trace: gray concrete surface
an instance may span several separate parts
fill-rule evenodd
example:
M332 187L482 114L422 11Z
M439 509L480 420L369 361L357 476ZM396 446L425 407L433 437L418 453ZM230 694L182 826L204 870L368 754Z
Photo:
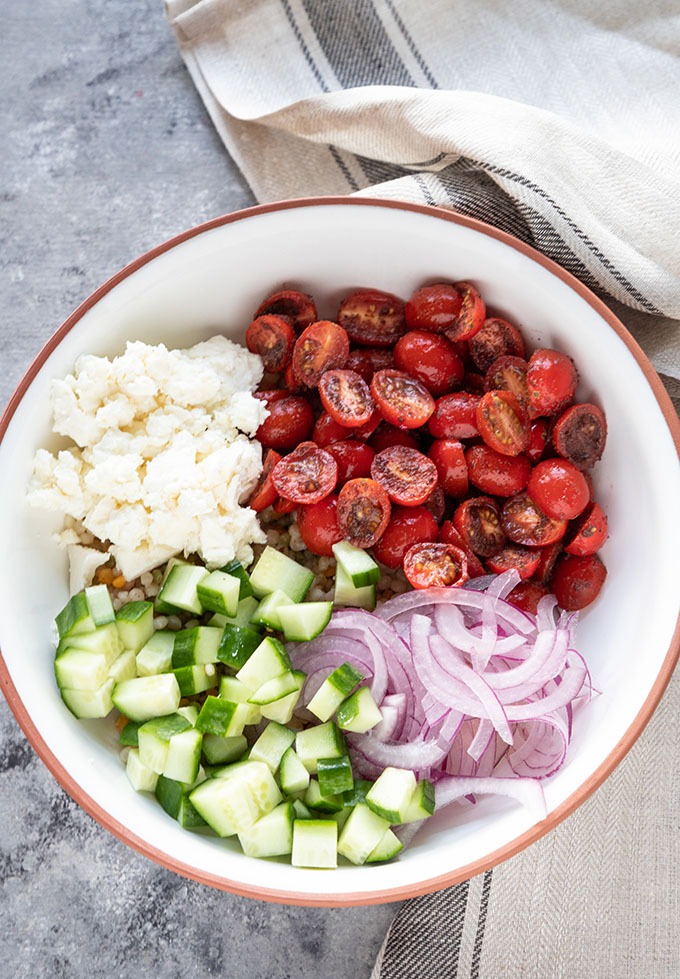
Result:
M90 291L147 248L199 222L253 203L250 191L216 135L182 63L159 0L43 0L33 5L0 0L0 406L4 407L18 381L47 338ZM158 867L105 832L64 793L34 753L3 700L0 707L0 979L130 979L220 976L277 979L319 976L367 978L395 906L349 909L305 909L270 905L211 890Z

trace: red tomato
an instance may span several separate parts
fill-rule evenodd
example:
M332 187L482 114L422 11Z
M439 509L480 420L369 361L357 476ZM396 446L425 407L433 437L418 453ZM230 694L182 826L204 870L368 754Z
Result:
M466 495L469 487L468 478L468 470L464 449L460 441L453 439L436 439L432 444L428 453L429 458L434 462L438 475L440 484L446 494L452 497L461 497Z
M440 543L417 543L410 547L404 557L404 574L411 585L415 588L443 587L463 584L469 578L466 555L462 550L450 544Z
M331 454L326 450L318 447L315 443L307 441L297 446L295 450L278 462L272 471L272 480L280 496L299 504L316 503L333 491L337 481L337 463Z
M478 405L476 414L477 426L484 442L499 453L511 456L517 456L528 448L530 435L528 416L525 409L515 395L507 391L490 391L483 395Z
M358 547L365 548L373 546L382 535L389 522L391 511L390 500L384 488L374 480L369 478L360 478L347 481L338 494L337 516L338 524L344 539Z
M601 409L594 404L582 403L571 406L556 420L552 433L553 444L558 454L574 463L580 469L586 469L591 467L601 458L606 440L607 428L605 416Z
M317 320L317 310L313 299L310 295L294 290L283 289L276 292L265 299L260 305L254 314L254 318L270 314L286 317L290 319L295 329L299 332Z
M482 558L488 558L499 552L504 546L506 542L506 536L501 525L501 516L500 509L496 501L487 496L468 498L458 506L453 515L453 525L460 535L466 547Z
M353 434L352 430L336 421L332 416L324 411L317 419L313 429L312 440L321 447L325 447L333 443L351 438Z
M451 520L447 520L442 523L436 540L441 543L448 543L460 548L466 554L468 565L468 570L470 578L478 577L485 574L486 570L480 560L474 553L465 543L461 535L454 526Z
M382 564L391 569L395 569L402 566L405 553L415 543L432 542L437 541L438 525L430 511L425 506L409 507L394 506L392 510L391 518L384 532L373 548L374 557Z
M486 315L486 309L485 304L478 290L468 282L457 282L455 286L461 296L461 307L455 323L447 330L446 335L451 341L459 341L470 340L482 329Z
M556 458L540 461L532 470L527 487L527 492L548 517L560 520L570 520L580 515L589 503L590 495L588 484L582 473L568 460Z
M529 410L532 417L551 415L563 409L573 398L578 380L577 373L572 359L562 352L545 348L534 351L529 360L527 372L527 384L529 399Z
M422 287L416 290L405 305L405 317L407 326L411 329L439 332L452 328L455 324L461 310L462 298L455 286L447 283L439 283Z
M363 426L371 419L375 406L368 385L358 373L345 369L325 370L319 381L319 393L323 406L330 415L341 424L351 428Z
M593 502L575 523L568 542L565 547L566 552L573 555L584 556L597 552L604 543L608 536L608 524L606 515L601 507L597 502Z
M526 488L531 471L531 464L526 455L508 456L496 451L486 444L477 444L464 451L470 482L484 493L502 497L509 497Z
M503 529L508 538L516 543L523 544L527 546L544 546L559 540L564 536L567 526L567 520L556 520L548 517L526 493L520 493L506 501L503 506L501 514L501 521Z
M283 451L291 450L300 443L308 440L314 425L314 412L306 398L295 395L291 395L268 404L269 415L258 429L255 436L263 446Z
M334 322L321 320L316 322L305 328L296 341L292 357L294 376L299 383L311 388L316 387L323 373L328 370L343 368L349 353L349 338L343 328Z
M534 574L539 564L539 555L536 550L517 544L508 544L499 552L486 560L488 570L495 574L499 574L512 569L517 570L522 579L528 579Z
M518 608L526 612L536 615L540 599L549 594L547 587L539 582L534 580L522 580L514 587L508 595L506 600Z
M397 428L382 420L379 425L368 441L377 453L393 445L401 445L417 449L420 444L418 439L413 432Z
M369 386L374 373L378 370L394 368L394 357L391 349L365 347L351 350L346 362L346 368L357 372Z
M382 416L378 408L376 407L368 421L360 426L350 429L351 435L358 440L367 441L371 438L373 434L382 421Z
M464 365L451 344L445 337L423 330L412 330L398 340L394 349L394 362L396 367L421 381L435 398L459 387L464 373Z
M248 505L256 512L260 512L273 504L277 497L277 491L273 484L271 476L274 467L281 459L281 455L273 449L268 449L264 455L262 471L248 501Z
M298 507L297 525L303 541L307 549L315 554L329 557L333 556L332 547L343 539L337 520L337 511L338 495L331 493L319 502Z
M270 389L260 390L253 392L253 397L265 403L269 408L269 405L284 398L289 397L290 393L286 388L272 388Z
M402 446L393 446L383 450L376 455L371 465L371 477L383 486L392 502L405 506L419 506L428 498L436 486L438 477L435 464L418 450Z
M479 430L477 426L477 408L481 399L479 395L462 391L442 396L436 401L434 410L428 422L428 428L431 435L436 438L449 438L458 439L475 437L479 435Z
M435 409L435 402L431 395L421 382L405 373L394 370L384 370L375 372L370 387L371 393L384 420L398 427L408 429L417 428L426 423Z
M525 353L524 343L519 330L505 319L495 317L486 319L482 327L469 341L470 354L474 363L479 370L485 372L497 358L508 355L523 358Z
M295 332L289 319L276 315L269 314L260 316L253 320L246 330L245 339L247 349L261 357L266 372L275 373L282 371L290 361L296 338Z
M486 391L497 390L504 390L512 392L522 404L528 404L527 370L528 366L527 361L517 356L506 355L495 359L486 372L484 379L484 386Z
M438 482L434 489L428 498L424 501L423 506L428 509L438 523L443 519L446 508L446 501L444 491Z
M404 314L404 304L401 299L391 294L375 289L360 289L347 296L341 304L338 314L338 322L346 331L352 342L362 345L380 347L391 347L394 343L407 329Z
M272 505L272 509L275 513L283 515L293 512L298 508L298 504L281 496L278 496Z
M295 376L292 360L291 358L284 371L282 380L285 387L290 393L299 393L306 389L305 386L300 384L297 380Z
M538 548L537 552L539 555L539 563L534 575L535 578L543 584L547 585L550 579L555 565L563 550L563 538L553 543Z
M369 477L371 470L371 464L375 456L374 450L367 444L359 441L344 440L331 443L327 447L327 451L335 458L338 469L338 485L342 485L349 479L364 477Z
M550 428L548 422L545 418L539 418L532 421L530 425L529 445L525 453L533 464L537 463L543 455L550 438Z
M462 388L469 393L479 395L484 394L486 390L484 376L480 372L466 370L463 379Z
M573 611L581 609L592 603L597 597L606 578L607 570L597 554L582 556L566 554L558 561L551 579L550 586L560 606L567 611Z

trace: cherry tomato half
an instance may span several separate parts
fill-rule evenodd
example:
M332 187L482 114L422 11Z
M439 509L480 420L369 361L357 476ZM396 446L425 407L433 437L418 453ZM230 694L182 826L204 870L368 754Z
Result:
M298 333L317 320L317 309L312 296L295 290L282 289L267 297L260 305L254 314L254 318L265 315L272 314L289 318Z
M529 410L532 417L552 415L561 410L572 400L577 386L578 376L572 359L562 352L551 349L542 348L534 351L529 360L527 371L527 385L529 400Z
M502 497L512 496L526 488L531 472L531 464L526 455L508 456L496 451L486 444L478 444L466 449L465 456L470 483L484 493Z
M446 337L452 341L463 341L472 339L483 327L486 315L486 307L480 293L474 286L467 282L456 282L455 286L461 297L461 306L456 321L446 332Z
M343 328L332 321L323 320L316 322L305 328L296 341L293 351L292 360L294 375L298 382L308 387L316 387L322 375L325 371L344 367L349 351L349 339Z
M561 456L568 459L580 469L590 468L601 458L606 440L607 428L605 416L601 409L595 405L587 403L581 403L569 407L555 422L552 433L553 446Z
M371 465L371 477L383 486L392 502L405 506L418 506L428 498L437 484L438 476L435 464L418 450L402 446L393 446L383 450L376 455Z
M445 493L451 497L458 498L465 496L469 490L468 470L464 448L460 441L453 439L436 439L431 445L428 454L429 458L433 461L437 470L440 485Z
M508 595L506 600L518 608L531 614L536 615L540 600L549 593L547 587L538 581L532 580L522 580L514 587Z
M487 496L468 498L458 506L453 515L453 525L460 535L466 547L482 558L488 558L499 552L504 546L506 542L506 536L501 525L501 515L500 508L496 501Z
M446 500L444 491L438 482L432 492L424 502L423 506L428 509L433 516L437 524L443 519L446 508Z
M565 554L558 562L551 578L550 587L561 607L569 612L581 609L592 603L597 597L607 576L606 568L597 554L582 556Z
M506 355L495 359L486 372L484 378L485 391L498 390L506 390L514 394L521 403L526 405L528 401L527 372L528 365L526 360L516 356Z
M433 542L437 540L438 525L431 512L425 506L408 507L394 506L392 510L390 520L384 532L373 548L374 557L381 563L392 570L402 566L405 553L414 543Z
M298 507L297 503L280 496L278 496L272 505L272 510L276 513L280 515L291 513L295 511Z
M264 454L262 471L248 501L248 506L256 512L260 512L273 504L277 497L277 491L273 484L271 476L275 465L281 460L281 456L275 449L268 449Z
M342 301L338 314L338 322L346 331L351 340L356 344L379 347L391 347L394 343L407 329L404 314L404 302L396 296L376 289L361 289L352 293Z
M481 397L476 413L477 426L484 442L499 453L511 456L517 456L528 448L530 435L529 422L526 410L514 394L508 391L489 391Z
M528 579L534 574L539 564L540 557L536 549L531 549L522 545L512 543L507 545L499 552L486 560L488 570L495 574L499 574L512 569L516 570L522 579Z
M480 434L477 424L477 408L481 399L479 395L461 391L442 396L436 401L434 410L428 422L428 428L432 436L436 438L447 438L460 439L476 437Z
M405 315L407 326L413 330L422 330L440 332L452 328L455 324L461 310L462 300L461 294L452 284L444 283L439 283L431 285L423 286L415 291L405 305Z
M371 382L370 390L382 417L389 423L401 428L411 429L418 428L427 422L435 408L434 398L421 382L405 373L394 370L382 370L375 373Z
M332 443L344 440L351 438L353 434L352 430L336 421L329 413L322 412L317 419L314 425L312 439L315 443L321 447L325 447Z
M541 461L533 468L527 484L527 492L548 517L560 520L564 519L569 520L578 516L584 511L590 500L589 486L584 476L574 464L565 459L555 458Z
M529 444L526 450L526 454L530 460L532 464L537 463L543 455L550 438L550 427L548 421L544 418L537 418L531 422L530 427Z
M297 446L293 451L278 462L272 472L272 481L279 495L298 504L316 503L333 491L337 481L337 463L331 454L310 441L306 441Z
M564 538L554 542L554 543L536 548L539 555L539 564L533 576L544 585L548 584L556 563L563 551L563 544Z
M256 318L251 322L246 331L245 338L247 349L261 357L266 372L277 373L285 369L290 360L295 343L296 335L289 319L273 314L267 314Z
M314 554L330 557L333 555L332 546L344 539L337 522L337 511L338 495L332 493L316 503L300 506L298 510L297 523L299 531L306 548Z
M559 540L564 536L567 526L567 520L556 520L548 517L530 497L527 493L521 493L505 501L501 513L501 521L503 529L508 538L516 543L523 544L527 546L544 546Z
M410 547L404 557L404 574L411 585L416 588L460 586L469 578L466 555L462 550L450 544L440 543L417 543Z
M374 373L378 370L394 368L394 359L392 349L365 347L356 349L350 351L345 365L346 369L356 371L369 386Z
M471 357L475 365L480 371L485 372L497 358L508 355L523 358L525 354L524 342L519 331L513 324L502 318L494 317L485 320L483 325L469 341L469 348Z
M478 577L486 574L486 569L475 553L465 544L461 535L454 526L451 520L446 520L440 525L437 541L441 543L448 543L460 548L466 554L468 565L468 570L470 578Z
M586 509L579 519L574 522L573 529L569 533L569 541L564 548L567 553L579 556L585 556L597 552L607 539L608 535L608 524L606 515L599 503L593 502Z
M398 340L394 349L394 362L396 367L421 381L434 397L438 397L460 387L464 372L464 364L451 344L445 337L423 330L412 330Z
M350 479L370 476L372 462L375 456L375 452L368 444L358 441L344 440L331 443L327 446L327 451L335 458L338 469L338 485L340 486Z
M338 524L344 539L358 547L365 548L373 546L382 535L389 522L391 511L390 500L384 488L372 478L356 478L348 481L341 489L338 496L337 516Z
M269 415L258 429L255 436L263 446L283 451L287 451L292 449L309 438L314 425L314 412L306 398L296 395L291 395L269 403L268 407Z
M341 424L351 428L359 427L366 424L372 417L375 406L368 385L358 373L344 369L325 370L319 381L319 393L322 403L328 414Z

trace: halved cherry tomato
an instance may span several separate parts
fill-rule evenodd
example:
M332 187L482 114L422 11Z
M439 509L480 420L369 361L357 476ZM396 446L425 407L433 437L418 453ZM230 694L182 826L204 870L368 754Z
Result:
M267 314L258 317L251 322L246 331L245 338L247 349L251 352L259 355L262 359L265 371L275 373L282 371L290 361L295 343L296 335L289 319L273 314Z
M502 318L493 317L485 320L483 326L469 341L470 354L474 363L479 370L485 372L497 358L508 355L523 358L525 354L524 342L519 331L513 324Z
M350 429L352 437L358 440L367 441L371 438L373 434L382 421L382 414L376 406L368 421L360 426Z
M539 601L549 593L546 586L535 580L522 580L514 587L508 595L506 600L518 608L534 615L537 613Z
M526 410L514 394L508 391L489 391L480 398L476 413L477 426L484 442L499 453L511 456L516 456L525 451L529 444L530 433L528 416Z
M578 381L578 376L572 359L561 351L545 348L535 350L529 359L527 373L528 404L531 417L552 415L563 409L573 398Z
M268 406L273 403L282 399L290 396L290 392L285 388L271 388L253 392L253 397L264 402Z
M314 411L306 398L296 395L291 395L268 404L269 415L258 429L255 436L263 446L284 451L290 450L308 439L314 426Z
M305 386L300 384L296 379L292 361L292 357L284 371L282 381L286 389L291 393L299 393L305 390Z
M486 315L486 306L478 290L468 282L456 282L455 286L461 297L461 307L455 322L446 332L448 340L457 341L470 340L482 329Z
M414 330L423 330L439 332L452 328L455 324L461 310L462 300L461 294L452 284L444 283L439 283L431 285L423 286L415 291L405 305L405 316L408 327Z
M296 447L294 451L279 461L272 471L272 481L280 496L299 504L316 503L332 492L337 482L337 462L327 450L320 448L313 442L305 441Z
M273 504L277 497L277 491L273 484L271 476L274 468L281 459L281 455L276 450L269 448L264 455L262 471L248 501L248 506L256 512L260 512Z
M321 412L314 425L312 436L312 440L321 447L325 447L332 443L348 439L353 436L353 431L335 420L332 416L325 412Z
M552 433L553 446L561 456L570 460L580 469L590 468L601 458L606 441L607 427L604 414L598 406L588 403L581 403L569 407L555 422Z
M287 514L295 511L298 507L297 503L280 496L278 496L272 505L272 510L279 515Z
M506 542L506 536L501 525L501 512L498 503L490 497L486 496L468 498L458 506L453 515L453 525L460 535L466 547L482 558L488 558L499 552L504 546Z
M370 387L371 393L383 418L397 427L409 429L418 428L426 423L434 411L435 403L430 393L421 382L405 373L394 370L381 370L374 374Z
M550 438L550 427L546 418L537 418L531 422L530 427L529 445L526 450L526 454L533 464L537 463L542 457Z
M483 575L487 572L482 563L477 556L465 543L461 535L454 526L451 520L446 520L440 525L437 541L441 543L448 543L460 548L466 554L468 565L468 570L470 578L478 577Z
M514 394L523 405L528 403L527 371L528 365L524 358L510 355L505 355L495 359L486 372L484 378L485 391L498 390L507 390Z
M317 320L317 309L312 296L295 290L282 289L267 297L260 305L254 314L254 318L265 315L271 314L288 317L291 321L295 329L299 332Z
M582 515L573 525L573 531L569 532L569 541L564 548L567 553L579 556L585 556L597 552L604 543L608 536L608 524L606 515L599 503L593 502L586 509Z
M411 585L416 588L460 586L469 578L466 555L462 550L450 544L440 543L417 543L410 547L404 557L404 574Z
M575 465L567 460L559 458L542 460L533 468L527 486L527 492L547 516L560 520L570 520L580 515L588 504L590 499L589 487L583 475Z
M568 611L575 611L584 608L596 599L606 578L607 570L597 554L582 556L566 554L558 562L551 578L550 587L561 607Z
M332 547L344 538L338 526L337 517L337 509L338 497L335 493L331 493L319 502L298 507L297 525L303 541L307 549L315 554L329 557L333 556Z
M443 519L446 508L446 500L444 491L438 482L433 491L424 502L423 506L428 509L438 523Z
M453 439L436 439L431 445L428 454L429 458L434 462L437 471L440 484L447 495L456 498L466 495L469 487L468 472L464 448L460 441Z
M548 517L530 497L527 493L521 493L505 501L501 513L501 521L504 532L511 541L529 546L544 546L559 540L564 536L567 526L567 520L556 520Z
M468 448L464 453L470 482L483 493L503 497L512 496L526 488L531 472L531 464L526 455L508 456L496 451L486 444L478 444Z
M537 580L546 585L548 584L556 563L562 553L564 538L555 542L538 548L537 551L539 555L539 563L534 575Z
M420 444L418 439L413 432L393 426L386 422L381 421L375 432L370 436L369 443L376 452L393 445L401 445L418 449Z
M356 371L369 386L373 375L378 370L394 368L394 357L391 349L365 347L351 350L345 365L347 369Z
M507 545L498 553L487 559L486 563L488 570L495 574L499 574L512 569L516 570L522 579L528 579L534 574L539 564L539 555L536 549L531 549L522 545L513 543Z
M396 296L376 289L361 289L352 293L342 301L338 314L338 322L346 331L353 342L362 345L381 347L391 346L407 329L404 314L404 302Z
M331 443L327 446L327 451L335 458L338 469L338 485L344 484L347 480L355 478L366 477L370 475L372 462L375 456L374 450L364 442L348 440L344 440Z
M384 487L392 502L405 506L418 506L428 498L436 486L438 478L436 466L430 459L418 450L402 446L393 446L383 450L375 456L371 465L371 476Z
M392 510L390 520L384 532L373 548L374 557L381 563L392 570L402 566L405 553L415 543L432 542L437 541L438 525L431 512L425 506L409 507L394 506Z
M344 369L325 370L319 381L319 393L322 403L329 415L341 424L351 428L363 426L371 419L375 406L368 385L358 373Z
M322 375L325 371L344 367L349 351L349 338L343 328L332 321L323 320L316 322L305 328L296 341L292 357L294 375L298 382L308 387L316 387Z
M459 388L464 372L464 365L451 344L445 337L423 330L411 330L399 339L394 348L394 362L396 367L421 381L434 397L439 396Z
M481 399L479 395L461 391L442 396L436 401L434 410L428 422L428 427L431 435L436 438L448 438L459 439L476 437L480 434L477 425L477 408Z
M389 522L391 511L390 500L384 488L375 480L368 478L357 478L349 481L342 487L338 496L337 514L338 524L344 538L357 547L365 548L373 546L380 538Z

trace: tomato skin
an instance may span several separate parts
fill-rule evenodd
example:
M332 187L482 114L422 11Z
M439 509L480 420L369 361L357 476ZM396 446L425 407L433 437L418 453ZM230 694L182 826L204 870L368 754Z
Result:
M511 541L528 546L545 546L563 538L567 528L567 520L556 520L547 516L530 497L527 493L520 493L510 498L504 503L501 513L501 522L504 532Z
M526 454L530 460L532 464L537 463L542 457L550 440L550 427L546 418L537 418L532 421L530 425L529 444L526 450Z
M416 543L408 549L404 557L404 574L411 585L416 588L460 586L469 578L466 555L462 550L450 544L440 543Z
M375 406L368 385L358 373L343 368L324 371L319 381L319 394L323 405L327 412L341 424L351 428L361 427L371 420Z
M368 421L364 424L350 430L354 438L364 441L368 441L382 421L382 416L378 408L376 407Z
M498 503L488 495L465 499L455 510L452 518L453 526L460 535L465 545L479 557L486 559L499 552L506 545L506 536L501 524L501 512Z
M298 504L316 503L332 492L337 482L337 463L331 454L310 441L306 441L299 444L293 451L278 462L272 472L272 480L279 496Z
M340 306L337 319L339 324L346 330L349 337L354 343L364 346L389 347L407 330L404 314L404 303L398 296L375 289L361 289L355 291L345 298Z
M309 325L317 320L317 311L315 303L311 295L294 290L282 289L267 297L260 305L256 311L253 318L270 314L286 317L290 319L296 331L300 332Z
M588 403L579 403L566 409L555 422L552 432L552 442L558 454L574 463L580 469L590 469L602 456L606 442L607 428L605 415L598 406Z
M391 570L402 566L405 553L414 543L433 542L437 540L438 528L437 522L429 510L425 506L408 507L394 506L387 527L380 538L373 547L374 558Z
M438 482L432 492L424 502L423 505L433 516L437 523L441 522L444 516L446 508L446 500L444 491Z
M298 382L295 375L291 358L286 367L283 374L282 381L289 393L302 393L306 388Z
M451 344L445 337L423 330L412 330L400 338L394 348L394 362L396 368L407 373L421 381L435 398L459 387L464 374L464 365Z
M336 421L333 417L326 412L322 412L316 420L312 434L312 440L321 447L324 448L333 443L351 438L353 434L352 430Z
M572 359L562 352L546 348L535 350L529 359L527 371L527 386L529 398L529 410L531 417L535 417L555 414L569 404L573 398L578 381L578 376Z
M393 426L386 422L382 421L369 439L369 443L374 449L376 453L393 445L401 445L416 449L418 449L420 445L418 438L410 431Z
M272 388L270 389L260 390L253 392L253 397L264 402L267 407L273 403L289 396L290 392L284 388Z
M391 511L390 499L383 487L372 478L358 478L347 481L339 492L337 512L338 524L344 539L358 547L365 548L373 546L382 535L389 522Z
M383 419L397 427L409 429L418 428L426 423L434 411L435 403L430 393L421 382L407 374L396 370L384 370L375 372L370 387L371 393Z
M436 401L434 410L428 422L428 428L431 435L435 438L450 438L457 439L472 438L479 435L479 430L477 424L477 409L481 399L479 395L462 391L442 396Z
M523 404L528 404L528 398L527 374L528 364L524 358L510 355L505 355L494 360L487 370L484 376L484 385L485 391L496 390L508 390Z
M251 322L246 330L245 339L247 349L261 357L266 372L275 373L282 371L290 361L296 338L295 331L289 319L271 314L267 314L258 317Z
M456 498L464 497L469 490L468 469L464 448L460 441L452 439L436 439L431 445L428 454L429 458L434 462L443 491L449 496Z
M344 440L331 443L327 446L327 450L336 460L338 473L337 482L340 486L350 479L370 476L371 465L376 453L368 444L358 441Z
M349 339L344 329L332 321L323 320L316 322L305 328L297 339L293 350L292 361L294 375L298 383L309 388L316 388L324 371L343 368L349 353Z
M300 506L298 510L297 523L300 534L307 549L315 554L329 557L333 556L332 547L343 539L337 520L337 509L338 497L336 493L331 493L319 502Z
M371 477L382 485L392 502L404 506L418 506L424 503L433 491L437 483L438 476L435 464L418 450L402 446L392 446L377 453L371 464Z
M579 516L590 502L590 492L586 479L573 463L563 459L556 458L541 461L533 468L527 486L527 492L548 517L560 520L569 520Z
M451 520L446 520L440 525L437 541L441 543L450 543L464 551L466 555L468 564L468 570L470 578L478 577L486 574L486 570L480 560L474 553L465 543L461 535L456 529Z
M306 398L295 394L269 403L269 415L258 429L255 436L263 446L285 452L293 449L300 443L308 440L314 426L314 412Z
M498 391L492 390L483 395L477 407L476 418L479 432L486 444L501 454L516 456L522 453L528 448L530 435L528 414L515 395L508 391Z
M283 458L275 449L269 449L264 453L262 471L248 501L248 506L256 512L260 512L273 504L278 495L272 481L271 475L275 465Z
M353 370L361 376L369 386L374 373L378 370L394 368L394 357L391 349L366 347L350 350L345 366L349 370Z
M563 545L564 539L560 539L554 543L539 547L537 551L539 555L539 563L534 575L536 579L547 586L549 582L556 563L563 551Z
M551 578L550 587L562 609L569 611L579 610L591 604L597 597L607 576L606 568L597 554L582 556L566 554L558 561Z
M517 544L508 544L498 553L487 559L486 563L489 571L495 574L500 574L511 569L516 569L522 579L530 579L538 567L540 558L536 550Z
M608 537L608 524L606 515L599 503L593 502L584 512L574 526L569 541L564 548L567 553L578 556L585 556L596 553L602 546Z
M541 583L534 580L530 579L521 581L511 590L506 599L509 603L522 610L531 614L536 615L540 599L549 594L547 587Z
M498 317L492 317L485 320L483 325L469 341L470 354L474 364L481 372L486 372L493 362L501 356L512 356L524 358L525 354L524 342L518 329L512 324L506 320Z
M501 497L510 497L526 488L531 472L531 464L526 455L508 456L496 451L486 444L478 444L468 448L464 453L470 482L483 493Z
M468 282L456 282L455 286L461 297L461 307L455 323L446 332L447 338L452 341L459 341L470 340L482 329L486 316L486 306L478 290Z
M462 304L462 297L454 285L446 283L438 283L431 285L423 286L415 291L405 305L405 318L407 326L412 330L419 330L441 332L454 326L460 312Z
M298 507L297 503L280 496L278 496L272 505L272 511L278 514L287 514L295 511Z

